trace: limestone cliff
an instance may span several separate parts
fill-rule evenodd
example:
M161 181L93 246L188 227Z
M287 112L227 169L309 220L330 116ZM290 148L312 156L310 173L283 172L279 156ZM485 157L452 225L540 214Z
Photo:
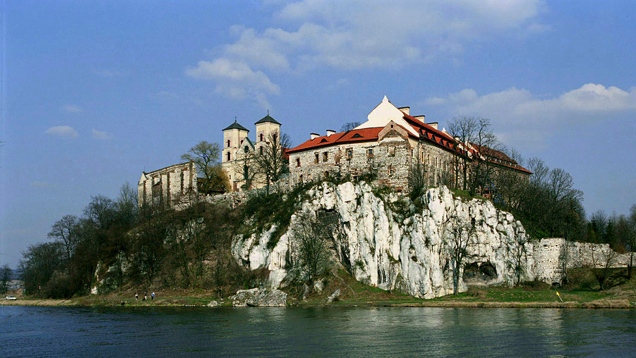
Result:
M292 217L288 228L275 244L269 243L277 227L273 224L268 230L247 237L237 236L232 243L232 255L249 269L269 269L269 286L277 288L285 285L289 274L285 264L298 255L296 236L303 220L314 217L321 211L334 212L340 222L332 236L333 255L358 281L387 290L397 290L421 298L438 297L453 293L453 240L463 235L468 240L458 286L460 292L466 290L467 285L513 285L519 280L532 280L538 277L549 282L559 275L560 255L542 247L535 258L533 243L529 243L523 225L509 213L497 210L491 202L477 199L468 200L454 197L449 189L443 187L430 189L413 204L408 198L394 193L376 195L372 187L363 182L356 184L349 182L339 185L323 183L307 192L307 198ZM543 264L549 264L552 269L546 269Z

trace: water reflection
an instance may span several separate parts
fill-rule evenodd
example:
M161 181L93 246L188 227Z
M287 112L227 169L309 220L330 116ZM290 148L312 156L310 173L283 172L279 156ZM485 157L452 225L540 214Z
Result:
M141 355L146 356L336 356L359 357L380 356L459 356L463 357L556 356L633 356L636 345L634 313L629 311L536 309L387 308L309 308L301 309L275 308L257 309L155 308L151 309L119 308L98 309L72 308L4 307L0 308L0 356L39 356L64 357Z

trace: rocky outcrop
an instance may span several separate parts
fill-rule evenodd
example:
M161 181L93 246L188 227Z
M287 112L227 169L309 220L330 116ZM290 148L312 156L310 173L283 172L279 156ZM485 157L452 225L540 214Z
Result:
M453 271L458 244L465 244L462 266L457 287L460 292L467 290L467 285L512 285L521 280L533 280L537 277L552 281L554 272L549 279L538 268L554 257L538 249L539 256L535 257L535 244L529 242L524 227L509 213L498 210L488 201L475 199L469 200L454 197L447 187L432 188L414 202L396 193L380 194L364 182L356 184L348 182L340 185L323 183L307 192L307 198L292 217L289 227L279 239L272 236L276 229L274 224L267 230L247 237L237 236L232 243L232 255L249 269L269 269L269 287L277 288L285 285L289 278L289 262L293 262L299 255L297 237L305 219L318 217L319 212L332 212L339 222L331 236L331 244L335 259L350 271L358 281L387 290L397 290L421 298L439 297L454 292Z
M275 289L264 289L254 288L249 290L241 290L237 291L236 295L229 297L234 302L231 304L235 307L282 307L286 306L287 300L287 295L285 292Z

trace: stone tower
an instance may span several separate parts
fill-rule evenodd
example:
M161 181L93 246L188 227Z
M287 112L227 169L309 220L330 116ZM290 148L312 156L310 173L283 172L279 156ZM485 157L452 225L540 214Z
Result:
M280 140L280 130L281 124L271 117L268 112L267 115L255 123L256 129L256 136L255 147L258 154L262 154L263 147L272 139L276 140L276 141Z
M224 129L223 130L223 138L222 163L222 168L228 176L231 185L233 183L237 180L237 174L235 171L235 165L241 147L241 143L248 137L249 130L242 126L236 121ZM233 186L231 190L237 190Z

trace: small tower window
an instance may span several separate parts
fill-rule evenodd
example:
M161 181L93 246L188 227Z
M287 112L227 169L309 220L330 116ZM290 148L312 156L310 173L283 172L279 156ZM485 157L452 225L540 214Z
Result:
M231 141L229 140L227 140L227 147L230 147L231 145Z
M244 148L244 152L247 153L248 153L249 149L248 146L245 146Z
M260 140L260 141L264 141L264 134L262 133L261 132L259 136Z
M231 159L231 153L229 152L227 152L227 161L230 161Z
M262 145L259 149L260 156L261 155L263 155L263 149Z

